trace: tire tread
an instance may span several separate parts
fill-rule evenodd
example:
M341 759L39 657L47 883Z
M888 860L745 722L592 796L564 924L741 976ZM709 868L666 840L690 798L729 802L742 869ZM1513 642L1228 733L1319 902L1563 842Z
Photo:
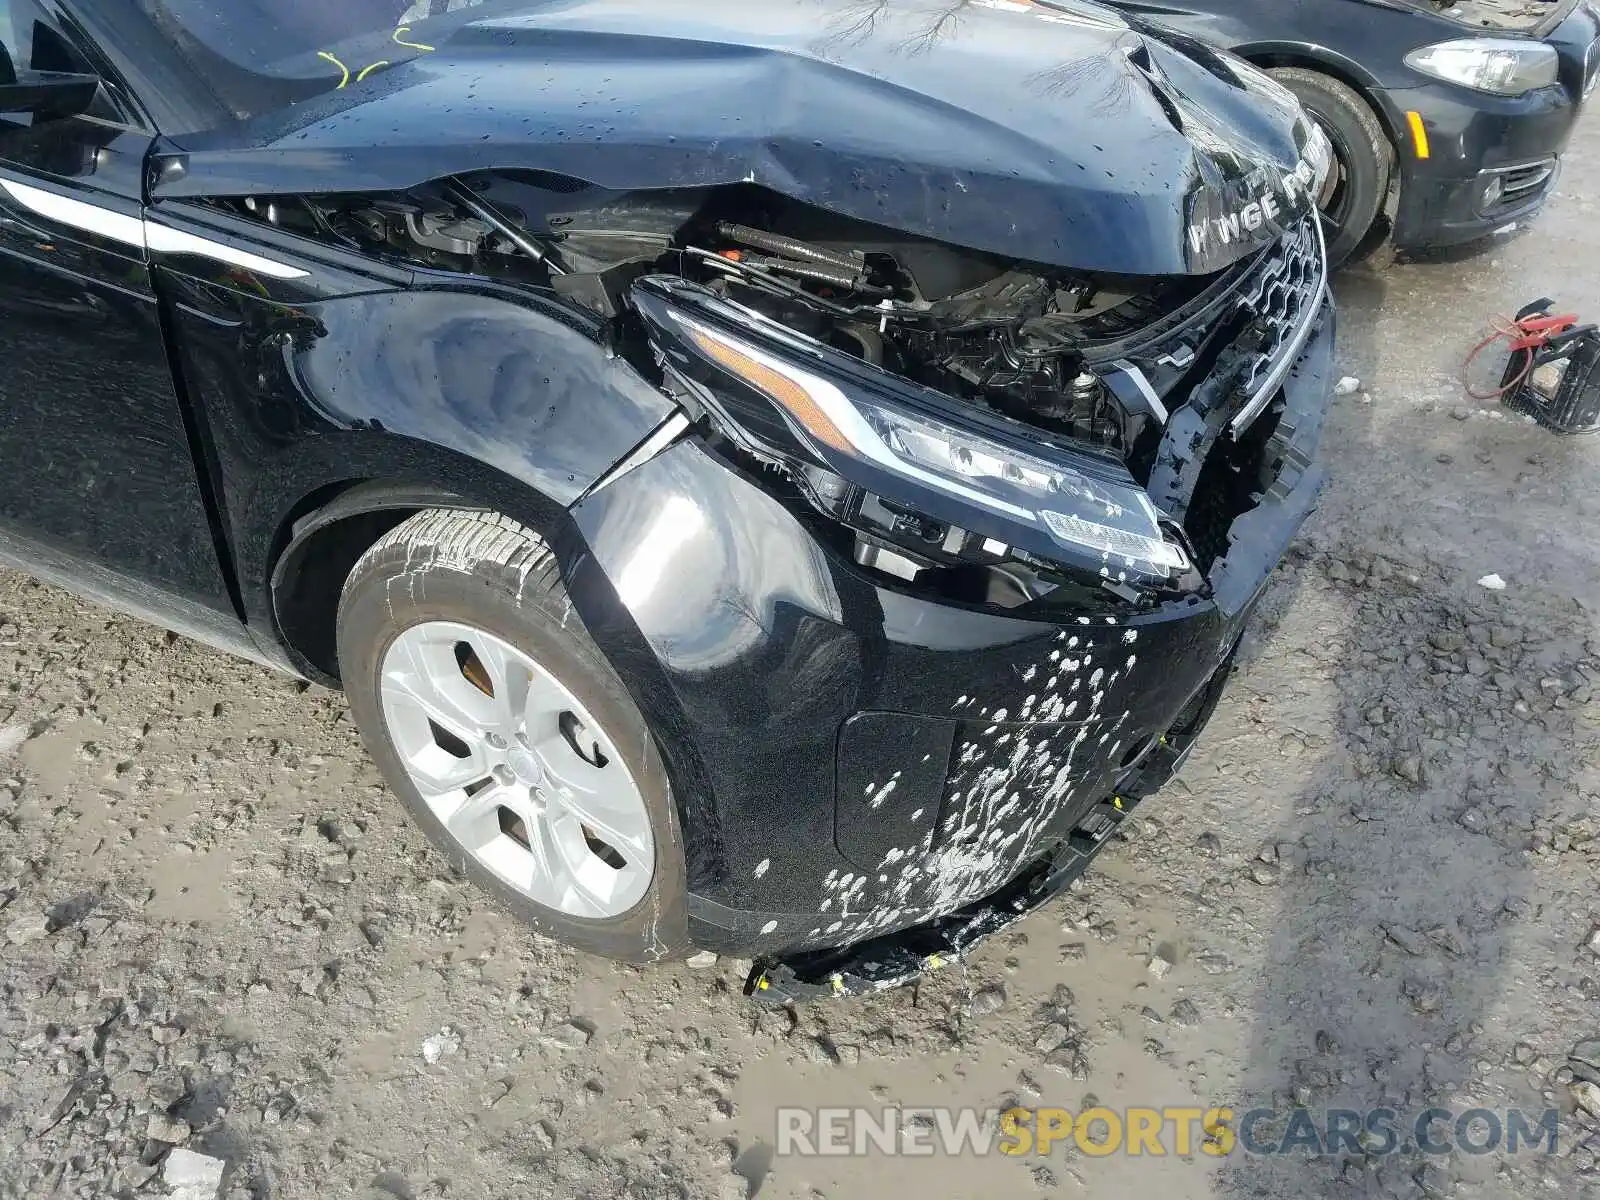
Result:
M1365 212L1365 223L1359 232L1347 228L1329 247L1330 265L1335 266L1375 247L1368 245L1374 224L1381 214L1394 178L1395 160L1394 146L1379 116L1361 94L1339 79L1316 70L1299 67L1273 68L1269 73L1304 102L1308 92L1319 96L1325 107L1348 119L1355 129L1342 131L1347 135L1355 131L1371 156L1376 178L1370 181L1359 210Z

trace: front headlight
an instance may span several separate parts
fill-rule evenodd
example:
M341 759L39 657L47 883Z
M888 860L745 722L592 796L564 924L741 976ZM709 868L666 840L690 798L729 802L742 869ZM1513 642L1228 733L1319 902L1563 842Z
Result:
M739 331L636 287L640 310L665 338L657 338L670 364L704 384L708 365L721 376L718 386L702 387L700 396L737 438L759 453L776 454L797 465L816 464L868 492L950 525L980 533L1004 549L1010 546L1111 580L1166 580L1190 567L1184 549L1165 538L1153 503L1119 461L1072 451L1003 418L973 413L971 421L943 419L932 409L950 404L907 382L804 339L753 312L735 309L746 328ZM673 349L693 357L675 362Z
M1449 41L1415 50L1405 56L1405 62L1414 69L1431 77L1493 94L1515 96L1556 83L1559 77L1559 58L1555 49L1541 42L1513 39L1482 38Z

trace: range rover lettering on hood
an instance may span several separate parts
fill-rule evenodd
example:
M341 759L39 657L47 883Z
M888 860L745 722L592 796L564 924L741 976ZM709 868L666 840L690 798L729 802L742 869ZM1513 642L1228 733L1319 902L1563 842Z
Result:
M1263 170L1253 173L1241 200L1220 199L1221 209L1213 205L1219 193L1213 192L1195 195L1189 225L1189 247L1195 259L1207 259L1216 249L1260 244L1279 235L1287 217L1305 212L1330 170L1332 149L1321 128L1313 126L1306 152L1292 171L1276 177Z
M1260 181L1294 174L1306 155L1311 128L1291 98L1254 69L1171 32L1134 25L1111 11L1081 4L1065 11L1018 0L573 0L559 4L484 6L494 14L466 23L427 52L324 95L223 130L183 137L157 166L156 199L289 192L404 189L434 178L482 170L537 169L624 191L751 184L831 212L952 244L1044 264L1131 275L1207 274L1245 256L1308 205L1302 193L1281 195L1270 218Z

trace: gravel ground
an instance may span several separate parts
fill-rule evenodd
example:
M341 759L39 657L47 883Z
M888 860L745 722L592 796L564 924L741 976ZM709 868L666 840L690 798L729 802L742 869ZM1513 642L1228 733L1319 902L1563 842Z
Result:
M913 1187L918 1195L1098 1196L1159 1187L1170 1197L1596 1194L1594 1090L1567 1057L1600 1023L1596 699L1600 668L1597 442L1562 442L1463 396L1453 374L1487 315L1544 293L1600 317L1600 255L1590 237L1600 181L1600 127L1591 123L1576 146L1556 205L1535 232L1471 262L1364 269L1342 279L1344 371L1365 382L1336 403L1326 444L1335 479L1324 505L1270 590L1234 686L1179 784L1150 802L1079 888L916 989L790 1013L758 1011L737 995L742 963L634 969L587 958L532 935L447 873L381 785L338 698L0 571L0 1195L30 1196L306 1197L840 1197ZM1558 1154L1136 1158L804 1159L773 1156L776 1104L1001 1104L1128 1104L1563 1110Z

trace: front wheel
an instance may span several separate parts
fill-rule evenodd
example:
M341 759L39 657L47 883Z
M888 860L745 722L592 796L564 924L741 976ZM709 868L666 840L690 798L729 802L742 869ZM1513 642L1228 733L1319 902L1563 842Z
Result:
M1318 202L1322 218L1330 266L1337 267L1371 247L1368 238L1387 197L1394 167L1394 149L1376 114L1357 92L1338 80L1317 72L1300 68L1278 68L1269 73L1296 96L1309 115L1328 136L1334 151L1333 165Z
M400 524L363 554L345 584L338 615L338 652L344 688L363 738L392 788L446 859L530 924L581 949L615 958L646 962L686 952L684 863L676 811L661 757L642 714L573 611L551 552L533 532L501 515L475 511L427 510Z

